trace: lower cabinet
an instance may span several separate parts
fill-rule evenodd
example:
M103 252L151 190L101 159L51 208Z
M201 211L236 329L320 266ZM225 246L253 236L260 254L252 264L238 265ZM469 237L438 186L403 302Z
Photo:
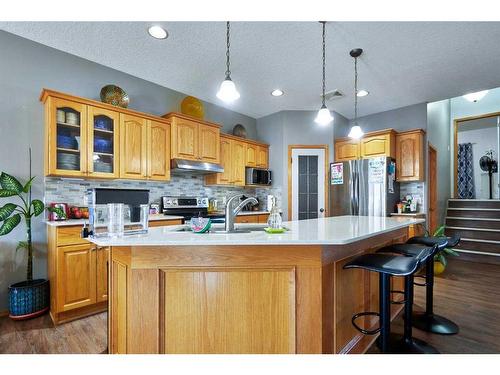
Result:
M64 226L58 227L48 226L48 267L51 292L50 296L51 300L50 313L53 322L57 324L69 321L103 311L107 310L108 278L108 265L110 252L108 247L101 248L90 243L80 237L81 226Z
M252 214L248 215L240 215L236 217L235 222L238 223L258 223L263 224L267 223L268 218L269 214L257 214L253 215Z

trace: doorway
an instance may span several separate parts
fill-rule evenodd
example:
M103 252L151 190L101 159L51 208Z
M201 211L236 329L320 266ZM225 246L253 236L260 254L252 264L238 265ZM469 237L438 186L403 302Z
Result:
M289 145L288 150L289 159L288 172L288 216L289 220L301 220L319 218L327 216L326 208L328 199L327 195L328 193L326 185L328 180L327 176L328 170L328 145Z
M431 235L434 233L438 226L437 196L437 151L435 147L429 144L428 152L429 168L429 175L428 179L429 187L429 207L428 211L429 213L428 230Z
M500 113L492 113L483 115L458 119L454 120L454 197L461 199L499 199L500 195L500 187L498 175L498 156L500 148ZM483 157L489 157L497 166L491 170L485 163L486 159Z

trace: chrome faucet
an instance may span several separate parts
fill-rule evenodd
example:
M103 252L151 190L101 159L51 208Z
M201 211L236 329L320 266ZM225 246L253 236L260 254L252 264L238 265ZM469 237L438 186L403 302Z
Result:
M243 207L250 203L254 205L258 204L258 200L254 197L250 197L246 199L241 202L234 208L232 207L235 201L239 201L243 195L239 194L231 197L227 201L225 211L225 232L235 232L234 225L235 218L239 212L243 209Z

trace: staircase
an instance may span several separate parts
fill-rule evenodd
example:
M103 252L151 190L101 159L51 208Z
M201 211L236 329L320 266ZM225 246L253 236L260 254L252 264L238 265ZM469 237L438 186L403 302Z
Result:
M458 199L449 199L448 203L445 234L448 236L457 235L461 237L461 243L454 249L461 253L461 259L468 260L483 261L489 263L500 263L500 200L480 200Z

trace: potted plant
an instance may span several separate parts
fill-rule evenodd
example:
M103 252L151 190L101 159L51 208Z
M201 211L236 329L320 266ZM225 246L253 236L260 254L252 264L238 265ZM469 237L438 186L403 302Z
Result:
M0 237L8 234L24 220L26 227L26 240L19 242L15 251L22 249L26 250L28 258L26 280L9 286L9 316L15 320L27 319L38 316L49 310L49 296L50 290L48 280L42 279L33 280L33 257L32 234L32 219L41 215L46 209L50 211L64 216L66 214L59 208L46 207L42 201L31 197L31 187L34 177L31 177L31 148L30 151L30 179L23 185L14 177L4 172L0 174L0 198L16 198L18 203L10 202L0 207Z
M438 275L444 272L446 268L447 264L446 256L459 256L459 254L455 251L450 248L445 248L437 253L434 257L434 275ZM445 237L444 233L445 229L445 225L442 225L434 232L433 237Z

